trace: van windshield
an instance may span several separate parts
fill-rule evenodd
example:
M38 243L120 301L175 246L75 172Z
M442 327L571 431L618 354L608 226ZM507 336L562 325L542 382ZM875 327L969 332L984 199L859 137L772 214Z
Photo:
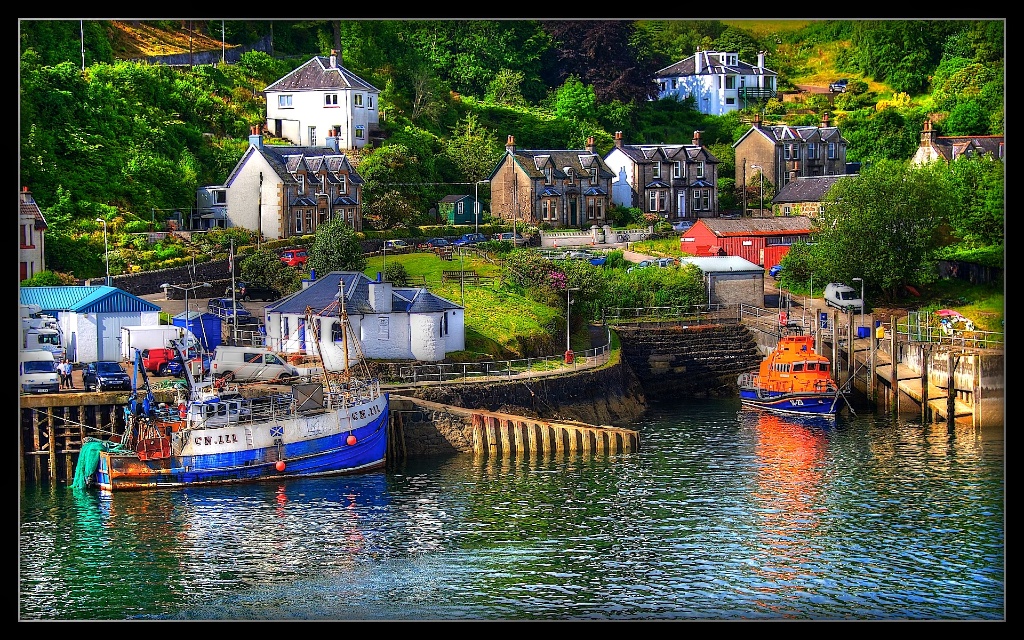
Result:
M27 361L23 362L23 369L24 373L56 373L56 363L52 360L36 360L34 361Z
M845 300L853 300L858 298L856 291L840 291L839 294L840 299Z

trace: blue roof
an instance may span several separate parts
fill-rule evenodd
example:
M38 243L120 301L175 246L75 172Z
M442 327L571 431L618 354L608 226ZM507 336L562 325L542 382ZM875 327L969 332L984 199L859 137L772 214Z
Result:
M42 287L20 287L20 304L38 304L43 312L51 314L62 312L87 313L112 313L160 311L160 306L115 287L103 286L46 286Z
M287 314L304 315L307 308L312 309L314 314L324 317L337 316L339 309L336 297L339 291L339 284L343 279L346 296L345 304L347 313L366 314L376 313L369 301L369 286L373 281L361 272L345 272L335 271L320 277L305 288L265 307L266 312L273 312ZM392 287L393 312L420 313L462 308L459 305L431 293L424 288L408 287Z

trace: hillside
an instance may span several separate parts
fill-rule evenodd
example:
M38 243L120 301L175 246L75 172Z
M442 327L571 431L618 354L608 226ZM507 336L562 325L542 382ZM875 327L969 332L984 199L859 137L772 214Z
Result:
M212 38L202 33L206 21L193 21L190 28L190 20L181 20L181 29L173 30L161 29L151 23L137 20L125 21L113 20L111 30L110 39L114 54L117 58L128 59L151 56L186 53L193 51L220 50L222 46L221 40ZM236 45L226 44L230 48Z

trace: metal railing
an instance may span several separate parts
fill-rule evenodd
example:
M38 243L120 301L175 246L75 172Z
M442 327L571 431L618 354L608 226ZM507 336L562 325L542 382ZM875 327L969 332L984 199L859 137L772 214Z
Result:
M437 363L410 365L404 365L399 368L398 378L394 380L381 379L382 383L455 382L464 382L509 379L562 373L587 368L591 368L609 361L609 344L574 353L571 362L566 362L564 355L479 362L449 363Z
M742 305L730 304L712 304L708 305L642 307L610 307L602 309L602 320L605 324L616 325L658 322L663 323L678 323L689 325L736 323L742 319Z

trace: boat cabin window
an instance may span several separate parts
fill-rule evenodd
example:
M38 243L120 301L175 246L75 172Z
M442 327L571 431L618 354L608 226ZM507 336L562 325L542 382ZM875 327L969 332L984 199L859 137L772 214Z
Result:
M804 369L805 363L794 363L793 366L793 371L796 372L800 372L804 371Z
M826 372L829 370L829 363L827 362L819 362L819 371Z
M815 371L817 368L817 363L815 362L808 362L807 364L806 362L806 367L807 371Z

